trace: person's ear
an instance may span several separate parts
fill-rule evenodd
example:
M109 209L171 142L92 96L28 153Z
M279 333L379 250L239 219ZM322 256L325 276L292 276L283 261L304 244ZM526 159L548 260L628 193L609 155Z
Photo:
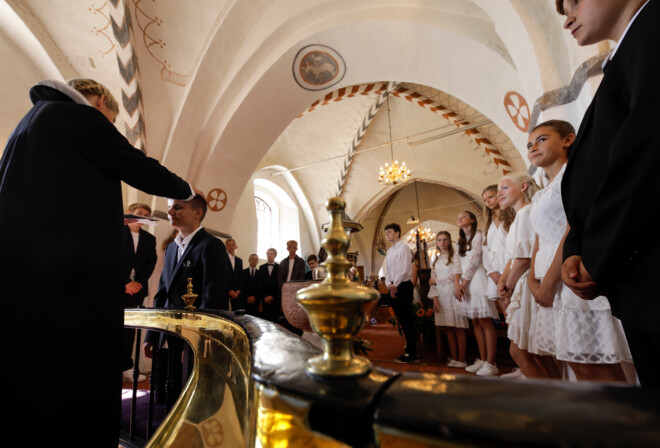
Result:
M523 182L520 186L520 191L524 193L528 189L529 185L527 182Z
M575 134L571 134L573 133L569 134L564 138L564 148L567 149L572 145L575 140Z

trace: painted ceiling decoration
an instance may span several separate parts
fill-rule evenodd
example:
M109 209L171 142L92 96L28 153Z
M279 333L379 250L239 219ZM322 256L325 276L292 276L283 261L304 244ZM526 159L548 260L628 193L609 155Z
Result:
M210 190L206 198L208 205L209 210L216 212L220 211L224 209L227 203L227 194L223 189L219 188L215 188Z
M346 72L346 65L341 55L334 49L326 45L316 44L305 46L299 50L294 59L292 68L295 81L304 89L314 91L327 89L341 82Z

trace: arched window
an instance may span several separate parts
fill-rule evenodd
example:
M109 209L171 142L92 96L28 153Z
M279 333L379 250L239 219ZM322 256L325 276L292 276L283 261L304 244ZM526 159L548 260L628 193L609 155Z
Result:
M272 210L266 201L259 197L255 196L255 200L257 223L257 246L258 254L265 254L268 248L273 247L273 215Z

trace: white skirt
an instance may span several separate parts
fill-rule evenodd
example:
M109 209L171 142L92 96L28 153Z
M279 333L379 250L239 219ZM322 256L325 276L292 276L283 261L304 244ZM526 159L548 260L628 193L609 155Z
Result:
M508 337L517 347L530 353L537 353L537 350L534 336L535 332L535 324L538 307L529 288L527 278L530 271L526 271L519 279L512 295L510 304L507 308L506 313L506 322L509 324L507 334Z
M602 296L590 301L580 299L566 285L561 285L555 301L557 305L554 310L555 316L555 355L559 360L578 363L593 364L615 364L625 361L633 361L630 353L621 322L612 315L607 299Z
M461 314L471 319L480 318L487 318L498 319L499 316L495 302L488 299L487 291L488 287L488 282L492 282L486 274L485 270L482 266L475 273L469 285L469 290L466 294L466 298L461 303Z
M439 312L434 314L435 324L437 326L443 326L459 328L469 328L468 319L461 312L461 302L456 299L453 295L440 293L442 294L438 298Z

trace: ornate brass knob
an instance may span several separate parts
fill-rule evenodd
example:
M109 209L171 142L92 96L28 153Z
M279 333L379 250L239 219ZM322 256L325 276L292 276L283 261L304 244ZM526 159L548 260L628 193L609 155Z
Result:
M342 213L346 205L345 201L339 197L332 197L325 204L331 216L330 228L322 244L329 256L323 264L328 274L323 281L301 290L296 295L296 300L303 308L307 314L312 328L323 340L323 354L309 360L305 368L309 374L320 376L350 376L366 374L371 370L371 363L368 359L355 355L353 351L354 338L362 326L365 312L378 297L376 291L349 280L346 275L346 271L353 264L346 259L346 254L350 240L342 225Z
M198 294L193 293L193 289L192 278L188 278L187 290L186 294L182 295L181 297L186 304L184 309L191 310L195 309L194 303L198 296Z

